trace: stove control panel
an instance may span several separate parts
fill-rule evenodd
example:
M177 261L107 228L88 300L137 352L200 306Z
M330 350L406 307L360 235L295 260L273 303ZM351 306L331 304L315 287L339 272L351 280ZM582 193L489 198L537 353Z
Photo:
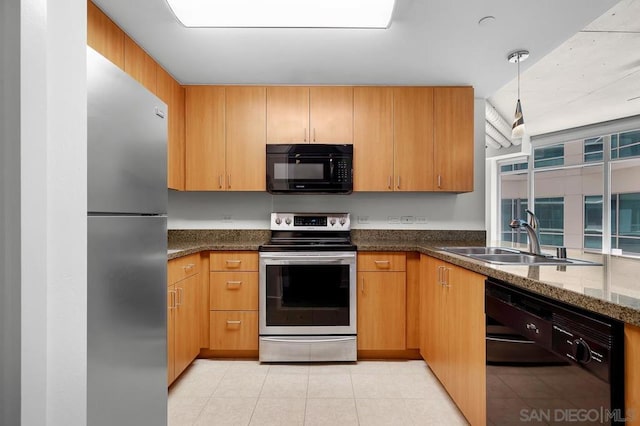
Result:
M350 213L271 213L270 230L287 230L304 231L308 230L315 231L350 231Z

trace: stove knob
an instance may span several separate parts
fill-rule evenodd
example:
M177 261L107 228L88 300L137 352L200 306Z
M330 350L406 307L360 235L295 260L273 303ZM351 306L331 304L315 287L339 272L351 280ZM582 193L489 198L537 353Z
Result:
M573 354L577 362L584 364L588 363L591 359L591 351L589 345L581 338L574 340L573 345Z
M336 221L333 217L331 220L330 218L330 223L332 226L335 225Z
M345 218L341 218L339 222L340 222L340 225L345 225L346 221L346 219Z
M277 217L276 219L275 217L275 223L278 225L280 225L282 221L281 218Z
M285 223L288 225L290 225L292 221L290 217L288 217L285 219Z

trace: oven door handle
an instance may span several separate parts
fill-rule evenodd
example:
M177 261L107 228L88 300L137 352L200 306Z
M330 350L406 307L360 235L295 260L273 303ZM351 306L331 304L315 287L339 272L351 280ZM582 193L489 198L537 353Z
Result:
M278 259L276 264L293 265L317 265L338 264L342 264L344 261L344 259L307 259L303 260L295 259L294 260ZM265 262L268 264L270 262Z
M355 261L355 256L319 256L299 257L281 256L283 257L275 256L270 256L268 257L263 257L264 261L268 263L272 261L280 263L293 264L317 264L340 263L351 260Z
M298 343L327 343L347 341L355 340L354 335L349 337L336 338L322 339L288 339L268 337L261 337L261 339L272 342L291 343L293 342Z
M296 260L319 259L350 259L356 257L355 253L353 254L319 255L294 255L288 254L284 255L272 254L267 255L263 254L262 257L266 259L279 259L277 260L286 259Z

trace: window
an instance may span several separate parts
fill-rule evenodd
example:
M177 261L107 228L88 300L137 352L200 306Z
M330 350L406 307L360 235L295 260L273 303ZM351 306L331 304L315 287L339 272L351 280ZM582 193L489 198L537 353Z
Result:
M584 140L584 163L590 162L603 161L603 137L598 137Z
M564 144L559 144L557 145L550 146L534 149L534 168L546 167L564 165Z
M561 246L601 251L604 246L622 250L623 255L640 255L640 128L635 130L611 133L603 132L593 137L569 140L551 145L536 146L537 140L533 139L532 157L527 161L522 157L514 158L498 163L499 177L498 195L500 202L497 228L503 241L521 244L527 241L526 233L511 229L507 223L513 218L527 219L525 212L527 200L531 201L529 208L533 210L541 223L540 242L542 246ZM611 220L611 229L602 225L605 211ZM541 136L540 142L551 140ZM493 238L499 238L496 231ZM563 220L566 212L567 220Z
M564 197L554 197L552 198L535 198L535 211L540 223L540 245L560 246L564 245Z
M501 199L501 222L502 226L501 241L526 244L528 243L528 236L526 232L519 229L514 229L509 226L510 221L513 219L519 218L527 220L527 200L517 199Z
M504 165L501 166L500 169L501 172L509 172L523 170L527 170L528 168L528 163L526 162L519 162L521 163L516 163Z
M612 194L611 203L611 248L616 248L628 253L640 253L640 193L629 193L625 194ZM603 232L602 227L602 196L585 196L584 205L585 213L584 248L595 249L601 249Z
M633 157L640 156L640 130L633 131L612 135L611 148L611 157L612 159Z

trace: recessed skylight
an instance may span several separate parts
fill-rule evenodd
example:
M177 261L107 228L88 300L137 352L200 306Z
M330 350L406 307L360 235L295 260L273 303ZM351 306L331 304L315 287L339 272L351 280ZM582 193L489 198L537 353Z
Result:
M390 23L396 0L166 0L179 21L186 27L233 27L256 28L387 28Z

